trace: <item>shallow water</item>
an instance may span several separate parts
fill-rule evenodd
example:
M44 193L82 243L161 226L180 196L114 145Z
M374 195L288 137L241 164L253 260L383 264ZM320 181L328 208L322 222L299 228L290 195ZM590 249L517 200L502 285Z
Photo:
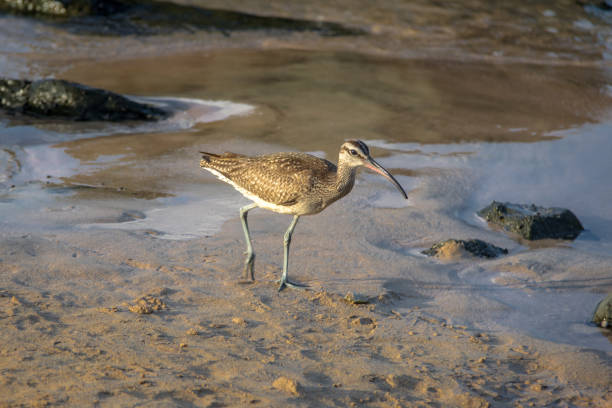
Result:
M585 231L570 245L581 250L592 251L605 255L612 254L612 187L608 181L612 168L609 156L612 146L611 130L612 122L606 121L596 124L589 124L572 130L550 133L559 139L529 143L471 143L426 145L389 143L372 140L371 145L397 152L386 160L386 165L392 168L401 168L402 164L409 163L412 171L435 169L455 172L459 183L464 184L465 191L457 191L452 204L457 216L474 225L484 225L474 214L494 200L521 203L536 203L543 206L570 208L582 221Z
M465 220L493 199L571 207L584 221L588 232L576 243L607 251L609 243L610 195L605 178L610 169L606 154L610 147L605 118L609 100L606 71L589 68L480 64L437 61L388 60L341 53L231 51L180 56L163 59L77 65L65 74L67 78L129 94L141 94L145 88L182 98L207 97L235 100L236 112L245 114L248 104L256 109L250 114L219 123L213 112L188 111L162 124L136 127L113 125L97 130L53 130L53 125L8 127L3 136L6 145L34 145L17 154L23 167L12 183L46 179L46 175L67 184L98 186L110 176L117 187L129 187L131 175L125 171L146 166L153 172L171 165L164 180L155 180L159 194L184 195L177 203L202 202L192 186L204 180L212 182L205 188L224 189L192 168L187 175L180 173L202 148L250 153L283 150L320 151L334 161L338 145L347 138L359 138L368 142L383 164L398 173L401 181L411 188L426 182L425 176L454 172L465 188L439 204L451 207ZM375 205L400 206L391 193L388 198L377 196ZM175 166L165 160L173 155L182 164ZM150 220L135 221L155 230ZM222 212L211 200L212 213ZM167 64L175 64L168 79ZM48 160L39 159L42 151ZM177 137L181 129L190 129Z
M383 32L365 38L320 40L310 35L275 36L238 34L229 39L211 33L203 37L212 41L211 49L196 44L200 34L181 33L156 40L149 38L127 38L122 47L116 38L90 39L91 51L82 42L64 57L51 56L53 48L74 44L75 34L36 23L33 35L1 51L0 68L5 73L52 72L60 77L154 101L187 105L173 120L154 125L78 124L40 123L4 116L0 124L0 224L4 232L48 234L59 231L121 229L174 240L210 237L220 232L227 220L237 221L237 209L247 202L234 191L198 168L199 151L232 151L251 154L278 151L307 151L335 161L338 147L347 138L366 140L379 162L392 171L411 196L406 203L385 180L362 171L355 194L342 209L368 215L368 238L372 248L397 256L391 269L412 279L415 290L432 295L435 311L488 330L512 329L555 342L612 351L609 341L597 329L586 324L597 300L612 284L600 271L612 268L612 185L608 180L612 165L610 72L602 62L608 31L578 16L569 25L553 20L545 26L571 44L561 45L544 34L531 39L517 27L508 28L505 38L479 43L471 37L487 20L473 20L463 28L420 19L419 32L440 34L433 45L422 35L397 30L413 11L411 6L396 15L382 7L376 17L356 11L349 22ZM473 214L493 200L566 207L575 212L587 230L575 241L528 246L486 226ZM511 249L508 261L446 265L416 255L416 251L436 239L469 237L477 233L491 237ZM579 288L536 287L538 282L564 282L563 270L535 278L510 268L513 262L552 263L559 251L570 251L569 274L587 276ZM469 308L452 316L464 294L477 306L493 300L503 306L479 315ZM454 273L458 275L432 292L418 278L429 271L435 283ZM24 20L6 16L3 35L15 38ZM528 25L565 15L565 9L550 13L543 9ZM386 225L390 213L417 216L401 225ZM117 57L108 61L81 59L88 53L101 50L102 55ZM452 53L445 55L441 43L453 37ZM385 237L389 230L404 239L398 244ZM598 36L599 49L582 40ZM540 45L522 53L521 42ZM482 277L481 270L494 270L495 275ZM517 10L502 9L500 18ZM54 39L41 35L50 31L58 35ZM372 18L388 23L378 28ZM438 52L422 52L430 45ZM372 206L382 215L374 219ZM532 286L515 285L523 279Z

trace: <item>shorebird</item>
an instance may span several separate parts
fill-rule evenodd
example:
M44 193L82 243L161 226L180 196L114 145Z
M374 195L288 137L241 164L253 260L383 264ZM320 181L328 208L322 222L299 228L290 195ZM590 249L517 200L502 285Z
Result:
M284 259L279 291L287 287L300 288L308 286L288 281L288 272L289 250L292 234L300 216L316 214L349 193L354 185L357 167L363 166L380 174L393 183L407 200L407 195L396 179L370 156L368 146L360 140L349 140L341 145L337 167L329 161L308 154L291 152L265 155L252 157L228 152L221 154L202 152L200 166L235 188L252 203L240 209L240 215L247 246L244 270L244 278L254 280L254 268L255 254L253 250L247 219L248 211L256 207L267 209L278 213L294 215L292 221L284 236Z

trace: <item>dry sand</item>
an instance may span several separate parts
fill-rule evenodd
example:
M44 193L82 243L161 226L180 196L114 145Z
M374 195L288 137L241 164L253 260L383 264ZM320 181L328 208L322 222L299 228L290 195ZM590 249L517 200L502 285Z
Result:
M0 297L0 405L5 406L364 406L382 407L415 406L609 406L612 402L610 352L544 340L517 330L482 330L477 323L458 324L476 314L505 306L486 296L483 289L451 275L459 263L465 271L479 262L458 260L454 267L421 257L409 257L372 244L373 230L396 224L399 218L418 213L416 209L382 210L359 205L362 196L338 203L317 217L305 217L294 235L291 276L311 285L312 291L276 290L285 217L256 210L250 218L258 255L255 284L238 284L244 248L238 218L228 221L216 237L183 241L159 240L145 231L90 230L19 236L2 233ZM552 258L539 258L539 270L526 254L481 263L489 270L511 271L526 282L550 282L547 277L559 272ZM383 234L395 241L403 228L390 227ZM337 228L324 234L327 223L339 223ZM349 292L366 304L344 298ZM517 287L513 281L497 288Z

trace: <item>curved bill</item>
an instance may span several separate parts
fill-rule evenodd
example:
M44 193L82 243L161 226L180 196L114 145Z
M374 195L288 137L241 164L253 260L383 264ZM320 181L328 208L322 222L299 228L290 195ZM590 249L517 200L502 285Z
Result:
M384 168L373 159L370 157L368 157L368 161L364 163L364 166L380 174L386 178L393 183L400 192L401 192L405 199L409 199L405 191L393 176Z

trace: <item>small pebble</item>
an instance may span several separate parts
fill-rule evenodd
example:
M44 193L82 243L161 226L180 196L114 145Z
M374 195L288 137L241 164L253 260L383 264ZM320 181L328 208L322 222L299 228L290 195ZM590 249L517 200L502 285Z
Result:
M541 384L532 384L530 387L531 390L534 391L538 392L542 390L543 388Z
M355 318L352 322L353 325L370 325L374 324L374 322L371 318L367 317L357 317L359 318Z

